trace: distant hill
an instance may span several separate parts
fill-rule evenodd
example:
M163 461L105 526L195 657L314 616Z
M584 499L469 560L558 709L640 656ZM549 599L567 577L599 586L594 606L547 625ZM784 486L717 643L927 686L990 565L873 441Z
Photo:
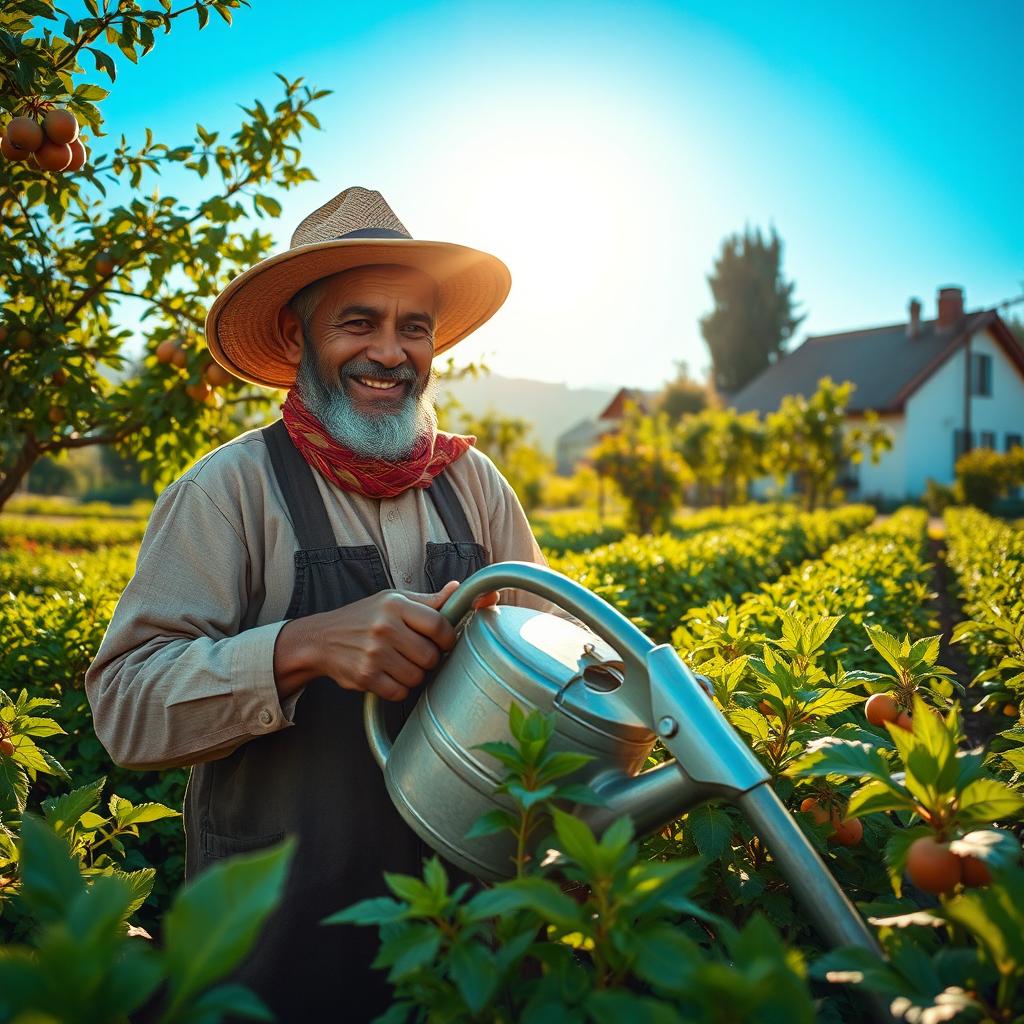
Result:
M488 374L475 379L469 378L442 385L442 393L447 392L474 414L480 415L491 410L505 416L525 419L533 425L532 441L549 454L554 454L556 438L563 432L583 419L594 418L607 404L615 392L611 389L573 388L563 383L552 383Z

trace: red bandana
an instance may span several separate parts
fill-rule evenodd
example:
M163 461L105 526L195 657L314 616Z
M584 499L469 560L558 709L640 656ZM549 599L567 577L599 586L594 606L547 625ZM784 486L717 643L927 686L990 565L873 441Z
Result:
M291 439L309 465L338 487L376 499L394 497L412 487L427 488L438 474L475 444L476 437L439 432L423 438L404 461L396 462L357 454L331 437L319 421L303 404L296 391L291 389L282 406L283 419Z

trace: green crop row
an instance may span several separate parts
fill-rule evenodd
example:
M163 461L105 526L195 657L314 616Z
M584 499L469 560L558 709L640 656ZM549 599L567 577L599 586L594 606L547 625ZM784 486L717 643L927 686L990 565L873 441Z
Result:
M781 612L796 607L803 617L843 616L829 637L824 651L833 662L838 658L848 670L877 662L877 655L862 627L879 625L891 633L919 635L933 631L937 625L932 605L931 566L927 560L927 513L921 509L906 507L876 526L831 546L821 555L772 582L761 582L756 589L737 598L724 597L689 611L673 635L673 643L697 667L712 658L732 658L760 650L765 634L777 629Z
M766 579L773 579L803 559L815 556L840 539L866 527L875 515L869 506L855 505L811 513L785 512L744 525L705 531L682 539L666 534L644 537L630 535L619 542L582 554L552 559L551 566L569 576L618 607L656 640L667 640L689 609L717 597L738 596Z
M125 520L80 518L59 519L5 513L0 519L0 547L21 547L37 551L40 544L63 550L97 550L106 546L118 544L139 543L145 531L146 519Z
M128 504L115 504L99 501L81 502L65 497L26 494L12 497L4 506L4 512L25 515L82 517L125 520L148 519L153 507L153 502L148 500L138 500Z
M1024 533L973 508L949 508L944 515L946 533L947 563L955 574L965 618L954 630L954 641L965 643L972 669L977 673L975 681L1011 694L1019 701L1024 694Z
M581 512L575 509L531 515L531 524L538 542L549 558L574 553L582 553L604 545L618 542L628 536L622 516L602 517L593 512ZM672 536L682 538L707 530L733 526L747 525L790 511L790 506L780 503L752 503L739 506L679 512L673 519L667 533Z

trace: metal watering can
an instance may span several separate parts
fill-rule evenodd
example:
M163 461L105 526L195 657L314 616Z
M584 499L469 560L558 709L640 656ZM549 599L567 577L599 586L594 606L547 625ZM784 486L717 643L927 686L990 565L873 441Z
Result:
M595 756L573 779L586 782L606 801L603 807L577 805L572 811L599 835L623 814L632 819L637 835L649 834L705 801L725 799L737 805L766 844L823 937L832 945L856 944L880 955L874 937L769 784L769 775L669 644L656 645L610 604L562 574L538 564L512 561L490 565L472 575L451 596L440 612L457 628L479 595L505 588L519 588L546 598L586 624L596 636L557 616L509 605L480 609L473 615L393 743L387 735L376 695L365 695L364 720L369 744L384 773L389 795L410 827L439 854L483 880L497 880L511 875L512 839L504 834L466 840L466 833L481 813L512 805L493 793L504 774L501 764L473 746L487 741L512 739L507 730L510 703L558 715L551 749L585 752ZM657 738L675 759L640 771Z

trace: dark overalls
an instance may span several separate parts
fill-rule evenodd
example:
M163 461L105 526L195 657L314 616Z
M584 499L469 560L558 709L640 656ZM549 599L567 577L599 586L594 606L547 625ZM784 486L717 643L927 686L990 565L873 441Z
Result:
M322 918L359 900L388 893L381 874L386 871L420 875L428 849L396 812L366 741L362 719L363 693L343 689L327 676L310 681L296 704L293 727L246 741L228 757L193 766L185 797L186 879L222 857L269 846L292 832L299 840L281 904L269 920L248 959L230 979L253 989L283 1022L369 1021L388 1007L391 997L385 970L369 968L379 946L375 927L320 925ZM311 469L292 443L281 420L262 430L297 536L294 587L286 619L332 610L394 586L376 545L338 546ZM466 516L449 481L441 473L427 489L450 539L425 544L425 572L435 592L451 579L462 580L489 562L488 551L473 539ZM395 737L429 679L402 702L381 701L390 734ZM455 882L469 877L445 864Z

